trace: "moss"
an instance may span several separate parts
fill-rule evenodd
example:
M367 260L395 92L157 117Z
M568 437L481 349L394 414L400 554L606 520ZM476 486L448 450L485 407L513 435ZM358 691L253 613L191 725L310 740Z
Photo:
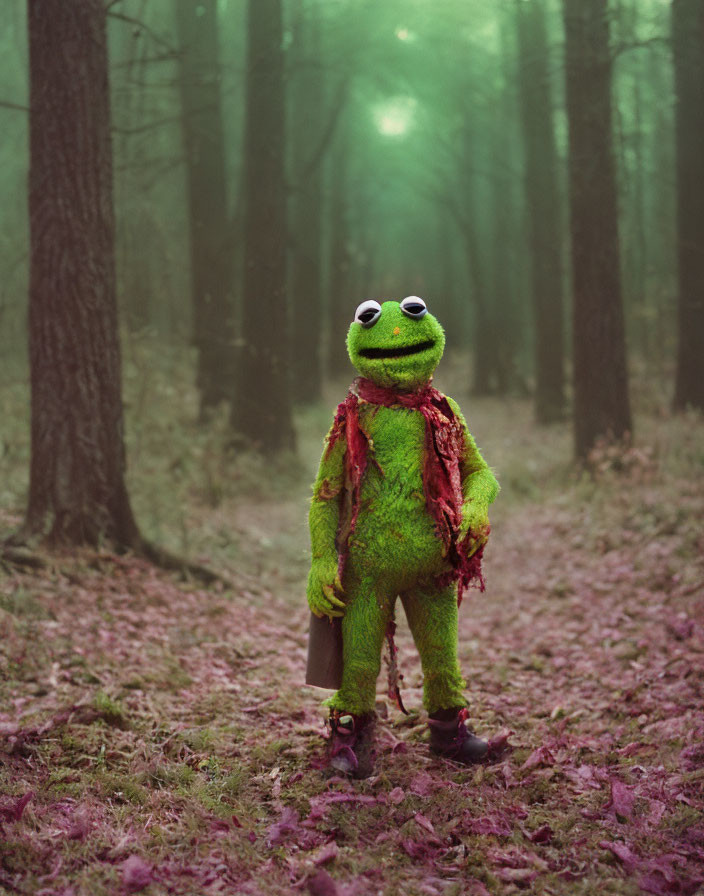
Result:
M247 772L244 767L240 767L225 776L220 785L223 793L229 796L236 796L240 794L247 781Z
M138 780L147 787L154 787L158 789L183 788L187 789L196 777L196 773L190 766L183 764L175 764L159 763L140 775Z
M213 729L207 728L193 728L181 733L180 738L190 749L196 753L207 753L211 752L218 741L218 735Z
M84 755L86 750L86 739L78 737L70 731L63 731L60 736L60 744L63 751L69 754L68 758L78 755Z
M40 602L34 594L22 587L18 587L9 593L0 593L0 610L3 610L16 617L35 620L40 619L49 619L54 618L50 611Z
M126 719L124 710L118 701L112 698L105 692L101 690L94 695L93 704L100 716L107 724L122 727L126 725Z
M147 803L148 799L148 792L134 778L127 776L117 775L109 773L103 773L98 776L98 781L105 796L119 801L120 800L137 805L143 805Z
M290 740L284 739L278 739L272 741L254 746L250 751L250 755L254 761L263 765L270 765L275 762L278 762L287 749L291 748Z
M57 793L66 794L72 794L77 788L82 791L83 787L79 776L74 768L57 767L50 770L46 784L47 788Z

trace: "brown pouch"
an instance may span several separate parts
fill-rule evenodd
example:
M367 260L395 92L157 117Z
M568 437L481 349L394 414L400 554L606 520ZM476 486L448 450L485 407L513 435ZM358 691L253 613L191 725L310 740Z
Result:
M341 686L343 662L342 631L341 618L319 617L311 613L310 620L306 677L306 684L328 689L337 689Z

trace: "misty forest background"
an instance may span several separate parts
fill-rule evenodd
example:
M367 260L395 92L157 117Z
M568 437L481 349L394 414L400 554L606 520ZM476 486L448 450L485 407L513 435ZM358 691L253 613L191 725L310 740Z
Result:
M318 894L695 893L704 881L702 803L704 412L704 0L7 0L0 10L0 893L91 894L309 891ZM467 770L428 756L419 664L405 626L399 636L407 719L378 692L382 723L377 775L362 783L327 776L318 695L301 687L306 645L307 499L331 413L354 375L343 344L355 307L364 300L420 294L446 329L447 347L435 383L457 399L501 484L486 561L488 588L461 607L460 648L475 729L492 739L494 762Z

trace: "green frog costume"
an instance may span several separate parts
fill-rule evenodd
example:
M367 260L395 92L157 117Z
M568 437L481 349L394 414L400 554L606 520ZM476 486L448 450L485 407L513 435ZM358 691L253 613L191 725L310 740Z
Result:
M327 439L314 489L309 518L313 558L306 593L313 616L325 619L332 633L335 620L341 619L342 664L340 687L327 703L331 710L331 763L340 770L362 777L372 769L376 689L384 640L388 635L393 654L394 605L400 596L423 667L425 704L431 728L431 750L462 762L475 762L485 757L488 744L465 729L466 703L457 655L458 607L467 586L484 587L480 563L489 532L488 507L499 492L498 482L480 454L457 404L430 385L433 373L444 351L444 331L419 297L410 296L401 301L364 301L357 309L346 340L350 359L360 375L339 407ZM309 654L309 670L316 660Z

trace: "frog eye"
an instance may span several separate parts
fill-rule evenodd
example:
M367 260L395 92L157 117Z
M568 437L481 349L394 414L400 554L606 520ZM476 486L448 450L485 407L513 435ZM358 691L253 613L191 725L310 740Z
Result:
M427 308L424 300L416 296L408 296L401 301L400 306L403 313L410 318L419 320L420 319L427 314Z
M366 300L357 307L354 317L354 321L360 323L363 328L371 328L378 320L382 311L381 305L374 300Z

